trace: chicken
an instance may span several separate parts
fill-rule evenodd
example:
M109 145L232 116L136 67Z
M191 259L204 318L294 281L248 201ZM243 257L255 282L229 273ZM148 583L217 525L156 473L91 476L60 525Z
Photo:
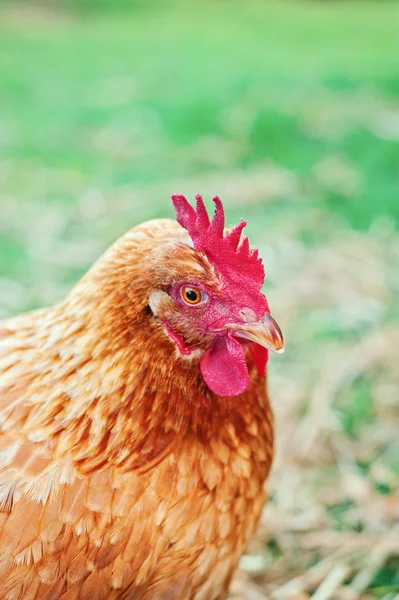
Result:
M215 197L216 210L211 222L200 195L195 210L181 194L172 196L178 220L154 220L135 227L112 246L60 304L1 322L0 332L0 598L6 600L213 600L225 598L234 569L258 520L265 498L264 485L273 457L273 419L264 381L268 349L282 350L282 335L260 290L264 280L263 264L242 233L243 221L226 234L221 200Z

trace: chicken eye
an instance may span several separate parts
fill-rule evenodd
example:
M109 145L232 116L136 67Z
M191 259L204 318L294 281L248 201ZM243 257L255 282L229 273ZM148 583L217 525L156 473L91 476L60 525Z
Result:
M197 288L192 287L188 286L184 286L181 290L181 296L185 303L192 305L196 305L206 298L206 295Z

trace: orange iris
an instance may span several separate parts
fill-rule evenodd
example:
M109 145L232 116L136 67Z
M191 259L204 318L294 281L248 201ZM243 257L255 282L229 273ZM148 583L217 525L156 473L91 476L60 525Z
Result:
M202 299L202 292L198 289L193 287L185 286L181 289L181 294L184 301L189 304L191 305L195 305L200 303Z

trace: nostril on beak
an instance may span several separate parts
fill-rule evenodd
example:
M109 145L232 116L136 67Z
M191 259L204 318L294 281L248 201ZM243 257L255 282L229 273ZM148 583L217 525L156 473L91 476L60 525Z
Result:
M242 320L247 322L250 323L254 323L258 320L255 313L252 309L248 308L243 308L245 309L240 310L239 315Z

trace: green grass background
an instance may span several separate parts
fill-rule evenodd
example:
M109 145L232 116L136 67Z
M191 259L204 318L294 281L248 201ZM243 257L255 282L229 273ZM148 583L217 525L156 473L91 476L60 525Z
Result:
M167 2L120 4L87 2L59 4L60 12L49 3L36 10L21 2L10 3L1 13L0 30L0 156L2 171L1 205L15 203L20 211L28 211L33 220L39 219L43 205L61 205L73 213L83 193L90 187L109 197L114 191L130 185L145 186L207 175L247 171L269 162L290 172L299 180L295 190L284 190L284 202L275 202L269 213L253 211L267 230L275 219L291 218L317 205L324 212L344 220L350 227L366 231L377 217L386 216L399 222L398 179L399 151L399 127L396 100L399 94L398 41L399 11L398 2L242 2ZM23 237L14 231L2 231L2 271L21 277L29 263ZM130 222L171 212L168 197L159 197L137 211L132 201ZM317 167L330 159L338 172L334 181L318 181ZM116 216L107 242L125 229ZM217 193L199 186L181 190ZM311 238L325 233L318 231Z
M66 2L35 4L16 2L0 4L0 316L6 316L58 300L112 241L134 224L153 217L172 216L170 194L179 190L188 196L220 194L225 203L228 223L246 217L250 238L263 249L268 273L267 288L273 310L285 323L290 339L286 358L274 367L282 381L288 368L293 384L298 376L300 411L304 412L310 382L321 369L318 360L326 348L333 352L344 344L350 345L380 326L389 329L398 319L397 236L399 209L399 2L292 1L172 2ZM338 399L334 409L344 435L354 438L377 420L373 387L380 375L360 375ZM398 591L398 564L393 557L372 576L367 593L386 598ZM398 460L389 437L387 467L394 473ZM333 521L347 509L338 502L326 508ZM396 484L375 481L380 493L397 493ZM374 456L367 456L363 470L366 477ZM304 357L304 346L313 349L312 360Z

